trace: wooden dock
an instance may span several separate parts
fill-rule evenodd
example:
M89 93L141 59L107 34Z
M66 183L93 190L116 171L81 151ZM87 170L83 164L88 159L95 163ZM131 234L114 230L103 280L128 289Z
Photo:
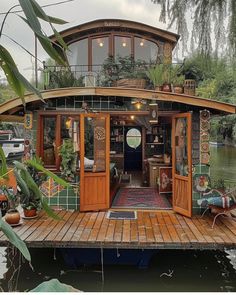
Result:
M173 211L152 212L138 211L136 220L114 220L106 218L107 212L99 212L85 213L66 211L59 211L58 215L64 219L60 221L53 220L41 212L36 219L27 220L23 220L23 224L14 228L14 230L26 243L28 247L49 248L58 248L62 247L73 248L99 248L156 249L217 249L236 248L236 221L232 219L223 217L218 218L214 228L211 228L213 217L205 215L204 218L196 216L191 219L172 212ZM8 241L1 231L0 233L0 246L4 246L8 245Z

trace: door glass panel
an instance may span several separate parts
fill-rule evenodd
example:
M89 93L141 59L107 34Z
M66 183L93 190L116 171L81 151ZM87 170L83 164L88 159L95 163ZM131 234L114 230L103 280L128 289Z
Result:
M105 172L106 168L106 159L105 155L106 151L106 122L105 117L97 118L90 118L86 117L85 120L84 134L85 138L85 148L84 167L85 171L100 172Z
M135 149L140 146L141 142L141 133L138 129L134 128L131 129L127 132L126 139L128 146Z
M43 150L44 148L43 155L43 161L45 165L55 165L55 159L56 157L55 152L55 148L56 128L56 117L44 117L43 120Z
M175 122L175 149L176 161L175 170L176 174L184 176L188 176L188 155L187 134L187 118L177 118Z

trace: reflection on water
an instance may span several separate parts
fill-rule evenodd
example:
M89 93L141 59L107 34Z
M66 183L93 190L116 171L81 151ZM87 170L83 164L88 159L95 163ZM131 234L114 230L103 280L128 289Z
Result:
M7 268L7 261L5 256L6 254L6 247L0 247L0 279L3 279L5 272L6 274Z
M170 292L185 291L206 291L236 291L236 273L226 256L224 252L212 251L176 250L157 250L152 260L148 269L139 269L134 266L104 266L104 284L102 281L101 265L95 266L84 266L76 270L68 270L57 252L57 260L53 260L53 250L33 249L32 252L33 263L35 271L33 272L26 263L22 268L18 282L18 290L22 291L31 289L43 281L53 278L57 278L62 282L71 285L76 288L83 291L97 291L95 292L105 291L116 292L130 291L137 292L166 291Z
M236 147L222 146L224 147L211 147L210 151L211 153L211 178L216 180L217 179L224 179L226 184L227 185L232 186L236 185Z

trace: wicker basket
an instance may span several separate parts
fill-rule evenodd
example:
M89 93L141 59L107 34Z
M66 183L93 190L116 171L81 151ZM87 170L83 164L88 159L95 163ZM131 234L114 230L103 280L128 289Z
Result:
M196 82L195 80L192 80L188 79L190 80L185 80L184 87L184 94L195 96Z
M144 79L119 79L121 80L117 80L116 85L117 87L132 88L145 88L146 84L146 80Z

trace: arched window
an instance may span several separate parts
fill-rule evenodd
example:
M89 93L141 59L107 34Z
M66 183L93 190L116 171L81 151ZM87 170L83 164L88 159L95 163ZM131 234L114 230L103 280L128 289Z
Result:
M142 38L135 37L134 40L134 52L135 60L142 60L148 63L151 62L156 62L159 54L159 49L157 45L155 43Z
M96 70L100 68L100 67L107 58L109 55L109 38L107 37L100 37L92 39L92 70L96 71Z
M118 56L123 57L130 56L131 54L131 39L130 37L122 36L115 36L114 39L114 56L116 57Z
M67 56L69 64L72 66L72 70L79 73L79 72L83 72L88 70L88 39L86 38L87 39L80 40L69 45L68 47Z

